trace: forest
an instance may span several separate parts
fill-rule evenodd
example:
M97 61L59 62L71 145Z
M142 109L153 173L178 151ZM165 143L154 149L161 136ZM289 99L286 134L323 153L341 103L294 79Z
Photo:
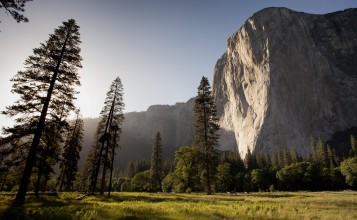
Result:
M16 193L15 204L24 204L28 191L40 195L49 192L81 192L87 195L109 195L113 192L145 192L204 193L208 195L216 193L295 191L323 191L353 189L357 189L357 141L355 136L350 135L348 149L342 150L329 144L318 138L311 138L311 152L306 156L300 155L295 148L284 147L281 151L265 153L248 151L243 160L238 152L219 151L219 127L214 99L208 79L203 76L198 86L194 109L194 139L191 146L182 146L174 153L174 159L162 157L162 136L158 131L153 143L150 161L141 160L128 163L123 175L115 174L114 160L120 149L121 126L124 120L124 90L120 77L115 78L109 87L91 148L83 170L78 170L78 162L83 140L83 119L79 109L73 104L80 85L80 77L78 72L81 67L80 28L74 19L68 19L51 34L46 42L40 44L24 62L24 69L19 71L12 79L12 92L20 98L1 113L14 119L14 126L3 128L3 135L0 140L0 191ZM26 19L15 13L14 18L21 21Z

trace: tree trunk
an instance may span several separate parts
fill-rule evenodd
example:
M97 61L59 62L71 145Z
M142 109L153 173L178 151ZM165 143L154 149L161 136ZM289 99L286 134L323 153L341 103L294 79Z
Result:
M104 156L103 160L103 164L102 177L101 184L100 195L103 195L104 193L105 188L106 184L106 178L107 164L108 150L109 144L108 142L110 141L107 141L107 143Z
M58 190L61 191L63 191L63 186L66 172L67 172L66 166L64 166L64 168L62 170L62 175L60 179Z
M92 194L96 193L95 192L96 185L99 172L100 168L101 159L103 150L104 150L104 146L105 140L103 140L100 151L98 161L96 167L95 173L94 180L92 184ZM105 129L104 136L106 139L105 135L106 136L110 122L110 121L114 108L115 97L114 97L112 105L108 116L106 125Z
M68 33L62 47L60 56L53 74L44 104L42 109L41 114L31 146L28 155L23 173L17 194L15 200L15 204L21 205L24 204L26 194L30 180L32 169L35 163L37 150L43 130L45 126L45 122L48 109L54 87L57 77L60 65L65 51L65 47L67 43L69 37L69 33Z
M109 187L108 190L108 196L110 196L111 189L112 185L112 175L113 171L114 159L115 151L116 143L116 139L117 131L115 131L113 146L111 162L110 171Z
M204 97L203 100L203 107L204 125L204 131L205 149L205 155L206 173L206 181L207 193L208 195L211 194L210 177L210 170L209 163L212 161L209 161L208 154L208 139L207 128L208 130L207 121L207 117L205 101L206 95L204 91L203 92Z

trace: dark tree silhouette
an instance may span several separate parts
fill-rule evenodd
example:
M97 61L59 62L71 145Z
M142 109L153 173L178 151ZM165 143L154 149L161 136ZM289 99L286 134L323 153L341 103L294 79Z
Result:
M151 187L154 192L157 192L161 190L161 184L163 172L162 147L161 138L161 136L159 132L158 132L155 137L154 143L152 148L151 163L151 169L150 167L151 172L150 177L152 182L152 186Z
M52 122L50 123L46 122L46 125L43 132L36 157L35 169L37 167L37 179L34 190L35 194L38 195L41 185L45 187L47 182L50 178L50 174L54 172L53 167L59 160L59 154L61 146L60 146L63 140L60 130L65 130L60 128L57 124Z
M84 127L83 129L84 124L83 120L80 116L79 109L77 112L76 120L72 124L68 132L63 150L62 157L60 164L60 172L58 178L58 187L59 191L63 190L68 191L72 189L73 185L73 181L75 180L75 176L78 170L77 164L79 159L79 154L82 147L83 137Z
M106 184L105 180L106 176L106 172L109 167L112 173L112 166L116 147L119 147L119 142L121 131L121 125L124 120L124 116L123 112L124 108L123 95L123 87L121 81L118 76L111 85L106 98L100 117L101 119L98 125L96 133L97 141L95 141L93 145L92 156L95 156L97 158L88 159L93 163L89 167L94 167L93 173L91 180L91 190L94 194L101 163L103 164L101 185L100 194L104 194Z
M75 99L74 95L78 93L75 90L75 85L80 85L78 73L78 68L81 68L81 60L79 44L80 40L79 27L73 19L70 19L57 29L50 35L48 40L38 48L33 49L34 54L28 57L25 62L26 67L24 71L19 71L12 81L14 82L12 92L20 95L20 99L2 113L9 116L17 116L15 127L4 129L4 133L9 135L6 141L12 141L27 136L33 135L32 143L29 150L22 178L16 198L16 203L23 203L24 201L33 167L36 161L36 155L46 121L54 121L60 126L66 117L74 108L73 100Z
M218 145L218 129L219 131L218 119L216 116L216 108L213 97L211 94L209 82L206 77L202 77L200 84L198 88L198 93L195 100L194 112L195 114L195 121L194 128L195 126L194 140L193 145L199 148L202 153L202 164L204 173L203 173L205 185L205 190L207 194L212 194L211 184L213 183L212 179L214 176L215 165L214 164L216 155L215 153L215 149Z
M28 22L29 20L21 13L25 11L25 9L24 8L26 3L33 0L0 0L0 9L3 8L5 9L7 13L8 13L18 22Z

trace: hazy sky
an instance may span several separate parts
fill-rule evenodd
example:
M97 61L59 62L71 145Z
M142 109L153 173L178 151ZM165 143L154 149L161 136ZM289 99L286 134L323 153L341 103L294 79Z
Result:
M77 102L84 117L97 117L103 105L106 93L111 83L118 75L121 79L124 87L125 112L144 111L149 106L155 104L173 104L177 102L184 102L195 96L200 79L204 74L211 80L215 63L226 50L226 40L241 27L245 20L254 13L266 7L277 6L310 13L321 14L353 7L357 8L357 0L283 0L279 1L257 0L134 0L35 0L26 5L25 15L30 19L29 23L16 23L4 10L0 11L0 77L0 111L4 110L6 106L11 105L17 97L10 92L12 84L9 80L20 70L24 69L23 62L39 44L46 41L48 37L63 21L74 18L80 27L83 67L80 71L81 81L80 93ZM0 115L0 129L13 120Z

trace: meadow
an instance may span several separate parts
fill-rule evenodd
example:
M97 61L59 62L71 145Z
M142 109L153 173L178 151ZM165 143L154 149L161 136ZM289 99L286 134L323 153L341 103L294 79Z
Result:
M229 219L348 219L357 219L357 192L353 191L343 191L341 192L284 192L237 194L216 194L212 195L196 194L134 193L113 193L110 197L97 195L93 196L88 196L81 200L74 200L80 194L76 193L60 193L52 195L44 195L37 197L32 195L28 196L24 207L14 207L11 205L14 198L14 194L6 193L0 193L0 219L117 219Z

